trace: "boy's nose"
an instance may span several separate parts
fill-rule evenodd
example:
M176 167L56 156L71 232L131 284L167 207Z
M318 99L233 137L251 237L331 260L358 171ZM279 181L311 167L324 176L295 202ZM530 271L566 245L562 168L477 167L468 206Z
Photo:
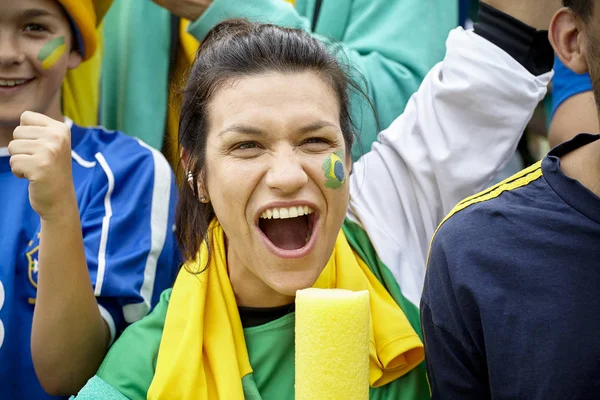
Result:
M24 61L24 54L19 47L15 40L10 38L4 38L0 37L0 65L10 65L19 64Z

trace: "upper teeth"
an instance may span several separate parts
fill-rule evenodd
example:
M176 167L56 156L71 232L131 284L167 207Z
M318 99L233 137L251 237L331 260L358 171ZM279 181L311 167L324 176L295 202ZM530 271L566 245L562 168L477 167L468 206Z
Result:
M312 208L308 206L293 206L295 207L279 208L273 208L265 210L261 215L261 218L268 219L280 219L295 218L299 216L312 214L314 212Z
M23 84L27 81L25 80L0 80L0 86L8 86L10 87Z

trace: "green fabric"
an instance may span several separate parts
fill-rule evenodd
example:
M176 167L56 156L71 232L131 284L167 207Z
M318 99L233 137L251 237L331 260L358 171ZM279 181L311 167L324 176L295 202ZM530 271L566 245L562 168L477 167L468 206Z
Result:
M154 375L158 353L171 292L171 289L167 289L161 294L159 303L149 315L129 326L112 346L100 367L96 375L107 383L111 385L131 400L141 400L146 399L146 395Z
M293 392L295 375L294 340L295 314L291 313L279 319L260 326L244 329L244 333L250 361L253 371L252 378L255 386L251 386L252 381L242 381L246 399L248 399L248 392L255 389L260 395L259 399L266 400L274 400L294 397L286 394Z
M368 83L368 93L373 103L382 129L386 128L403 110L411 94L415 92L425 75L434 64L442 60L445 50L445 39L458 20L457 0L323 0L318 21L313 33L318 37L333 44L343 62L354 67L354 77L361 73ZM106 47L103 64L101 119L106 128L122 130L130 135L139 137L156 148L161 148L165 128L167 93L166 95L170 29L169 13L149 1L116 0L106 19L104 32ZM247 18L251 20L304 29L309 31L315 7L315 0L296 0L296 8L281 0L215 0L205 13L187 28L200 42L211 28L227 18ZM352 94L352 114L359 131L360 145L352 149L355 160L363 152L368 151L378 132L374 116L367 102L356 94ZM365 83L358 79L364 89Z
M166 126L168 91L168 78L170 42L170 12L151 1L141 0L115 0L104 20L104 50L102 64L100 115L101 124L109 129L122 131L131 136L139 138L154 148L161 150Z
M369 267L371 271L383 285L401 308L414 329L423 341L420 320L419 308L404 297L396 280L389 269L379 258L366 232L358 225L346 219L342 227L349 243Z
M145 399L153 377L171 291L169 288L161 294L160 302L150 315L130 326L113 345L96 375L132 400ZM284 398L293 400L295 371L294 350L294 330L295 314L291 313L279 319L257 327L245 328L244 333L250 361L254 373L241 379L246 400L272 400ZM374 274L401 306L416 330L420 333L418 310L402 296L400 289L388 268L381 262L367 236L361 227L347 220L344 224L343 228L350 244L360 255ZM389 384L379 388L370 388L370 400L386 400L391 399L406 400L429 399L429 391L425 371L425 364L423 363L406 375Z
M81 400L127 400L127 398L121 394L118 390L97 376L92 377L82 389L76 396L71 396L70 400L74 399Z
M245 377L242 381L246 400L265 400L294 399L294 379L295 373L294 350L294 313L258 327L244 329L251 364L253 368L253 375ZM425 364L423 363L406 375L389 384L379 388L371 388L369 396L370 400L404 400L429 399L429 390L425 376ZM260 397L255 397L258 392Z

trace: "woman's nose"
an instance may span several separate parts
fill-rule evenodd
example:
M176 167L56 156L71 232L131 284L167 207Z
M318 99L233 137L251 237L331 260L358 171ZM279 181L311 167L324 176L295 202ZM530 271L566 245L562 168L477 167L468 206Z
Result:
M274 156L268 172L266 176L266 183L270 188L281 192L287 194L293 193L303 187L308 181L308 176L305 171L300 159L291 148L290 150L280 151Z

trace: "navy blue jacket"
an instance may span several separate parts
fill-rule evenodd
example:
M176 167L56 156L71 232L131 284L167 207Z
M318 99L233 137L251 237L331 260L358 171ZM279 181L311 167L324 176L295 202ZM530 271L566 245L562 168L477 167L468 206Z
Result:
M560 169L560 157L599 138L591 135L579 135L575 139L556 148L544 160L495 187L460 203L439 229L432 244L421 308L429 380L434 399L600 399L600 199L578 182L566 176Z

